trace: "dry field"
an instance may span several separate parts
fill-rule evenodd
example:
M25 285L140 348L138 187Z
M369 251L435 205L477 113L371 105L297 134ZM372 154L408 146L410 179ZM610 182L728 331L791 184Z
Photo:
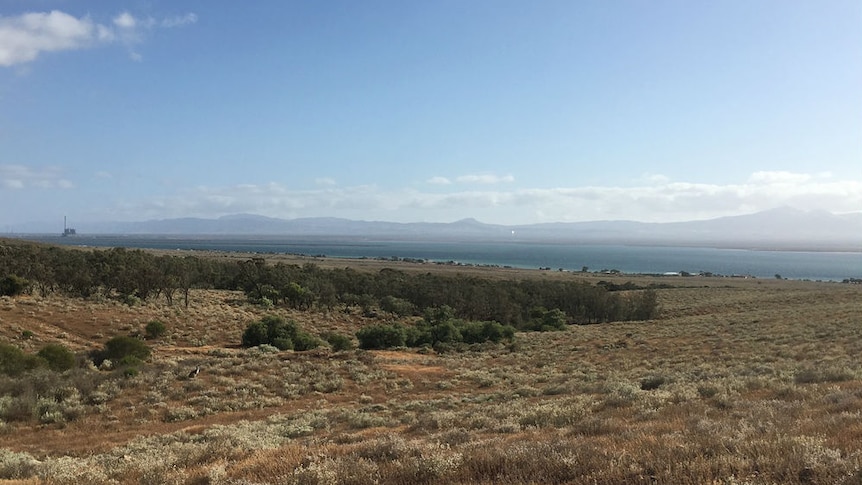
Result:
M862 286L832 283L696 278L659 280L677 287L658 291L663 315L654 321L571 327L565 332L519 333L513 345L488 345L455 354L413 350L277 352L237 347L246 324L273 312L295 320L310 333L330 331L351 334L372 321L355 312L320 313L266 310L246 304L241 293L195 290L188 309L155 301L131 307L116 302L34 297L0 298L0 339L33 352L54 341L80 352L96 349L112 336L142 333L146 323L157 318L168 326L168 335L151 343L154 353L137 375L126 377L109 371L79 368L61 375L42 370L28 377L28 384L0 376L0 416L28 396L35 416L0 423L0 478L24 483L359 484L448 483L721 484L862 484ZM579 275L552 272L496 270L508 277L575 278ZM186 376L198 364L202 370L195 379ZM10 397L26 385L30 391Z

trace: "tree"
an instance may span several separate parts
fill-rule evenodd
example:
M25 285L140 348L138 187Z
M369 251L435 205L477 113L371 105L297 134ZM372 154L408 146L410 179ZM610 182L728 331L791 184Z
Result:
M656 317L659 312L658 296L655 290L650 289L638 292L630 297L629 303L630 307L628 318L630 320L642 321L651 319Z
M314 296L311 291L295 282L290 282L282 291L282 295L289 305L293 308L303 310L309 309L314 301Z

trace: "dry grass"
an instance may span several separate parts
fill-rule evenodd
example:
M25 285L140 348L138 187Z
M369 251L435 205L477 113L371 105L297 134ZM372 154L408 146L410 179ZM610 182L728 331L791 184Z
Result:
M164 306L161 302L129 307L106 301L23 298L0 300L0 337L32 351L49 342L60 342L80 352L97 347L112 336L141 331L148 320L159 319L168 326L168 335L154 342L154 355L136 377L110 378L105 371L88 370L103 381L80 394L41 403L49 418L0 423L0 478L58 483L207 483L219 484L438 483L651 483L684 484L861 483L862 465L862 286L824 283L690 278L659 281L681 286L659 291L664 316L656 321L573 327L564 332L519 334L514 346L485 346L474 351L440 354L409 351L285 352L237 348L243 327L265 311L243 303L239 293L195 291L190 308ZM351 333L371 321L347 312L303 313L277 310L313 333ZM195 380L185 376L198 364L204 369ZM536 277L567 277L558 273L534 273ZM50 411L65 417L52 422Z

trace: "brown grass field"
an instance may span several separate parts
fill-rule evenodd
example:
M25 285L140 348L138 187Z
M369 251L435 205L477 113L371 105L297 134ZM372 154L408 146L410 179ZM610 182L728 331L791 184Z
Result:
M194 290L189 309L155 300L131 307L112 301L30 296L0 298L0 339L32 352L53 341L83 354L114 336L143 332L144 324L157 318L168 326L167 336L150 342L154 354L134 377L89 368L58 374L39 370L23 381L0 376L0 408L8 417L15 405L30 415L0 422L0 483L8 483L349 484L507 484L522 483L627 484L862 484L862 285L790 281L694 277L660 279L675 288L657 290L662 308L660 319L574 327L562 332L518 333L514 344L487 345L467 351L438 354L429 350L276 352L238 347L245 325L272 312L295 320L311 334L334 331L350 335L372 321L353 311L301 312L284 309L267 310L247 304L241 293ZM520 270L440 267L439 271L471 271L497 278L600 278L649 283L650 277L602 276ZM338 260L319 263L375 270L388 263ZM30 401L10 397L26 385ZM198 364L202 370L195 379L186 376Z

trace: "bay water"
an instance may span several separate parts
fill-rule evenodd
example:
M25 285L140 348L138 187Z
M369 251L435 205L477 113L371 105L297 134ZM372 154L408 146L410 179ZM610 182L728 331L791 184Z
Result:
M252 237L150 236L119 236L115 235L62 237L50 235L30 235L23 238L58 244L84 246L141 248L170 250L198 250L244 252L267 254L296 254L337 258L412 259L446 263L524 268L549 268L553 270L581 271L584 267L591 271L617 271L636 274L661 274L675 272L701 273L707 272L719 275L746 275L761 278L773 278L777 275L791 279L840 281L851 278L862 278L862 252L771 251L692 247L506 242L377 241L363 238L295 238L271 236Z

